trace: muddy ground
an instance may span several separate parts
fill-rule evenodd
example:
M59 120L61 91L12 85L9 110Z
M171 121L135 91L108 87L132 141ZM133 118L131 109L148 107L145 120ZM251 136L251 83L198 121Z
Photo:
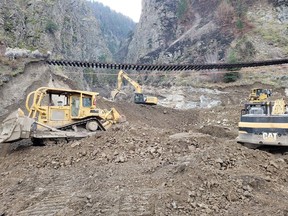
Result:
M219 99L223 103L211 108L197 107L193 109L179 110L161 106L150 106L138 105L122 101L114 103L102 101L98 106L105 107L114 107L127 118L127 122L115 126L106 132L100 133L96 136L67 143L52 144L42 147L23 145L16 148L10 148L9 154L4 157L0 158L0 215L124 215L229 215L288 215L288 208L287 204L288 196L288 156L284 150L276 150L271 153L267 150L253 150L236 143L237 127L242 103L247 97L247 87L224 89L225 94L220 94Z

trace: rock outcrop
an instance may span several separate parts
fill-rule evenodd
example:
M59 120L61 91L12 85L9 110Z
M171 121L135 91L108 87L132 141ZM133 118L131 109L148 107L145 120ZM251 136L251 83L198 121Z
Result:
M288 7L286 1L253 1L249 0L241 1L217 1L199 0L195 1L181 0L176 1L170 0L161 1L157 0L142 0L143 7L140 21L136 28L134 36L130 44L126 61L131 62L154 63L158 62L165 63L211 63L219 61L235 62L236 61L249 61L257 59L280 58L287 55L287 27Z

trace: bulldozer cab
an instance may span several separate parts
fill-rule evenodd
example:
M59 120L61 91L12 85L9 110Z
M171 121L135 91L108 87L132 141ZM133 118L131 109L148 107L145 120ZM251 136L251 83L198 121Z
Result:
M72 122L75 120L80 120L92 116L98 116L100 111L96 108L96 98L98 93L94 92L90 92L73 90L62 89L46 88L41 88L30 94L27 98L26 107L29 112L29 117L34 118L38 118L38 122L45 124L48 124L55 127L64 125Z

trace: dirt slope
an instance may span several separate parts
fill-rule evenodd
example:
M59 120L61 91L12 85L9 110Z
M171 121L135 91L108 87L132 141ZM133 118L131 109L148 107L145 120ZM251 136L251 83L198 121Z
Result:
M127 117L128 121L94 137L68 143L63 143L38 147L24 146L11 150L10 154L0 160L0 215L134 215L288 215L287 199L288 195L288 156L284 154L249 149L238 144L234 140L237 135L237 123L241 107L238 103L207 109L197 109L184 111L156 106L147 106L131 104L122 102L116 103L100 101L98 105L104 108L113 106ZM240 90L234 97L241 96L244 90Z

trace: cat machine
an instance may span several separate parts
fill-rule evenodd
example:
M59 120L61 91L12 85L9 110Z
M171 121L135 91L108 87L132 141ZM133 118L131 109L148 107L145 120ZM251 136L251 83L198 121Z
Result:
M157 97L149 96L143 94L142 87L135 81L129 77L127 73L122 70L120 70L118 74L117 83L117 88L115 89L111 92L111 96L112 100L115 100L116 96L121 92L122 82L123 84L123 79L125 79L133 86L135 90L134 97L134 103L138 104L157 105L158 101L158 99Z
M251 144L255 146L268 145L284 146L288 146L288 118L287 105L283 99L278 99L273 102L251 103L245 104L245 108L241 111L241 115L239 125L239 134L237 138L237 142L243 144Z
M249 100L251 103L255 103L262 102L266 101L268 97L270 97L272 94L272 90L270 89L253 88L252 90L251 88L251 91L249 95Z
M27 139L31 138L34 142L40 142L46 139L76 139L86 137L94 134L98 131L105 131L114 124L125 120L125 117L120 115L114 107L109 110L97 107L97 97L100 93L93 92L55 88L42 87L32 92L26 97L26 108L28 113L27 115L20 109L10 115L2 122L0 138L0 143L17 141L23 139Z

